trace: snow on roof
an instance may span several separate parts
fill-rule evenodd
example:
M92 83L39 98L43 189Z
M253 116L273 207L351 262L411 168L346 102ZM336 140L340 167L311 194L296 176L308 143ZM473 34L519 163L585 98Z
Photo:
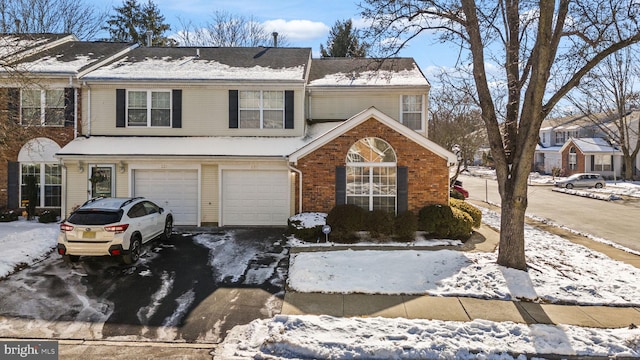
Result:
M127 56L88 74L83 78L89 80L304 80L306 70L310 57L310 49L296 48L139 48L130 52Z
M573 138L572 140L575 145L584 153L592 153L605 152L610 153L619 151L608 143L605 139L599 138Z
M412 58L407 58L387 59L383 61L376 59L325 58L323 59L314 59L311 65L311 69L309 77L309 86L392 86L396 85L411 86L429 86L429 83L415 62Z
M235 156L246 157L284 157L324 134L331 128L336 127L336 122L311 125L306 137L215 137L147 137L139 136L131 137L109 136L93 136L88 138L80 137L72 141L62 148L56 155L61 157L79 155L102 156L212 156L231 157Z
M69 35L67 34L8 34L6 35L0 35L0 59L26 51L60 39Z

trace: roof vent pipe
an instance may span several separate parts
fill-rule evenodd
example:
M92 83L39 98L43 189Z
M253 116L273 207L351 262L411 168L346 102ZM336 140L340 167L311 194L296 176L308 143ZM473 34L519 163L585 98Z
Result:
M151 47L152 45L152 35L154 33L150 30L149 29L146 33L146 39L147 47Z
M200 50L198 47L196 50L196 58L200 58Z
M273 37L273 47L276 48L278 47L278 32L274 32L272 33Z
M15 32L16 34L20 34L21 32L21 20L19 19L15 19L14 24L15 22Z

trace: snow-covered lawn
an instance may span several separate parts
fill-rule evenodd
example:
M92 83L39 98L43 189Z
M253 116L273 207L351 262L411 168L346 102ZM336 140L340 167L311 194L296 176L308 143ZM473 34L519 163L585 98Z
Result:
M0 246L3 250L0 260L0 279L14 272L17 266L30 265L46 256L56 245L59 228L59 224L43 224L33 221L22 220L11 222L4 222L0 223Z
M527 255L530 268L528 272L514 271L495 265L495 254L468 253L451 250L426 251L408 250L317 252L308 254L300 253L292 257L289 285L302 291L385 293L427 293L437 295L458 295L482 298L543 300L584 304L612 304L619 305L640 304L640 285L636 284L640 274L638 269L612 260L603 255L535 228L527 227ZM640 357L640 329L596 329L571 326L531 325L480 320L461 322L376 318L338 318L327 316L276 316L270 319L258 320L232 330L217 350L220 358L261 358L268 359L319 358L415 359L419 358L510 359L512 354L553 354L591 356ZM30 264L52 253L58 230L58 224L42 224L22 220L10 223L0 223L0 242L5 251L0 263L0 276L6 276L21 264ZM498 214L484 210L483 221L492 226L499 226ZM376 277L375 273L385 273L384 277ZM238 254L217 254L223 257Z

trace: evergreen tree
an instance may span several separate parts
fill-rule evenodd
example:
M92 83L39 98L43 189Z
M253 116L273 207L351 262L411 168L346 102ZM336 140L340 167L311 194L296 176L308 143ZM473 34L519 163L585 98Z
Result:
M109 31L111 41L133 42L145 46L147 38L146 35L147 30L152 32L152 46L175 46L175 41L162 35L170 29L170 25L164 23L165 19L156 4L149 0L145 5L140 5L137 0L124 0L122 6L114 8L115 14L111 15L107 22L108 26L105 29Z
M321 44L320 47L321 57L351 57L355 58L362 57L366 57L369 46L366 42L360 42L358 31L353 29L352 21L350 19L342 21L337 21L330 31L330 32L326 50Z

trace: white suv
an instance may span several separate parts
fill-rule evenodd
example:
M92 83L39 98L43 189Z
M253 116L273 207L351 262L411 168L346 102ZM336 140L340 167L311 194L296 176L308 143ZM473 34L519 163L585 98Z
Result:
M96 198L88 201L75 211L64 221L60 225L57 250L59 254L64 256L65 261L72 262L78 261L80 256L120 256L125 265L135 263L139 258L142 244L147 242L159 236L170 238L173 228L173 217L170 211L164 209L141 197L135 198Z

